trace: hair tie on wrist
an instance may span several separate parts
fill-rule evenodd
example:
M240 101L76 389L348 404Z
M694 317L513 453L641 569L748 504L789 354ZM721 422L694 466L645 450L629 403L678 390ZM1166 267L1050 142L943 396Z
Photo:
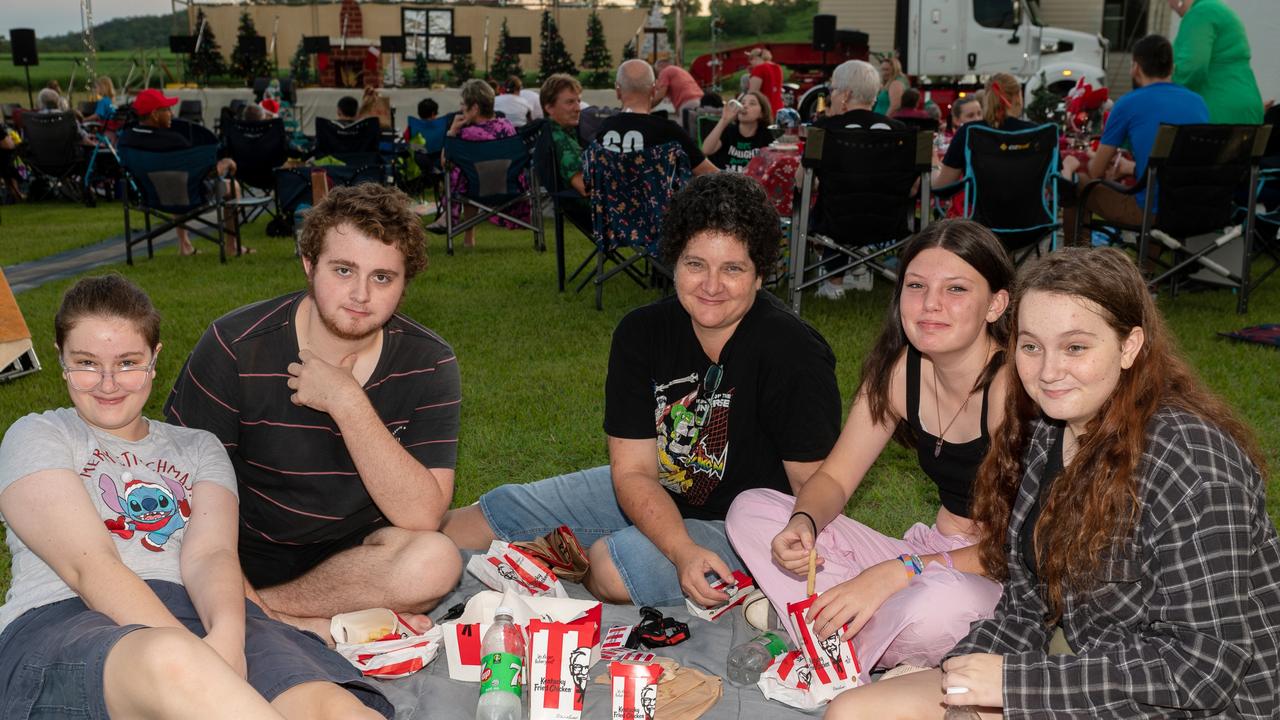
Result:
M808 513L803 511L797 511L792 513L791 519L797 516L803 516L808 519L812 526L815 539L815 542L818 534L818 530L815 519Z

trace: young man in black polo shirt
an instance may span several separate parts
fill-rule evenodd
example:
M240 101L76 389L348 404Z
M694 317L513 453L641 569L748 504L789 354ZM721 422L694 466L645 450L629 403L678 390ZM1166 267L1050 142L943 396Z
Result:
M716 172L717 168L703 154L695 141L677 124L667 119L651 115L655 82L654 70L645 60L631 59L619 65L616 78L616 92L622 104L622 112L605 119L601 124L597 139L606 150L625 153L639 152L647 148L674 141L680 143L689 159L694 175Z
M331 615L378 606L409 613L426 612L454 587L462 570L456 546L437 530L452 500L460 399L459 375L453 349L435 333L396 311L409 280L426 265L425 236L405 194L393 188L365 184L334 190L309 213L300 242L309 289L241 308L215 321L200 340L179 376L164 409L169 422L212 431L228 449L241 490L239 554L251 597L275 617L326 636Z

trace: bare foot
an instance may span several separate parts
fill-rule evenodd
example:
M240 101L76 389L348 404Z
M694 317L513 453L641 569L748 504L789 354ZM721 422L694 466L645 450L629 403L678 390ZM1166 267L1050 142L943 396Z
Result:
M428 631L433 626L433 622L427 615L408 613L397 613L398 617L419 635Z

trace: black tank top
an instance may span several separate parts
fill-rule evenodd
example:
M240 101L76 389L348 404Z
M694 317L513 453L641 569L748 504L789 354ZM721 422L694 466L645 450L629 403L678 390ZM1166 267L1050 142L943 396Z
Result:
M981 429L979 438L963 443L944 442L938 456L934 455L938 437L925 431L919 417L921 378L921 354L914 347L908 346L906 369L906 402L909 424L917 436L917 454L919 465L925 473L938 487L941 503L947 510L960 517L969 518L974 480L990 443L987 418L989 385L983 388L980 421Z

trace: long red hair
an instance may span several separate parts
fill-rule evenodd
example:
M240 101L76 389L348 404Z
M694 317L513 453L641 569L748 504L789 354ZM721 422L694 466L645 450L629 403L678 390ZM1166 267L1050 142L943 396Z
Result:
M1142 327L1146 339L1131 367L1123 372L1114 391L1090 422L1073 459L1050 486L1033 537L1039 564L1039 575L1046 587L1050 623L1061 617L1064 594L1086 591L1096 585L1098 569L1115 545L1128 539L1141 513L1139 465L1148 443L1147 426L1153 415L1164 406L1185 410L1217 426L1236 442L1265 476L1264 458L1252 433L1223 400L1206 388L1179 353L1133 261L1116 249L1066 248L1022 269L1015 283L1007 355L1015 360L1005 365L1009 387L1004 418L976 479L972 517L985 527L979 553L987 573L997 581L1008 578L1006 544L1012 504L1023 475L1023 457L1030 439L1030 422L1041 413L1025 391L1016 370L1019 307L1026 294L1034 290L1078 298L1090 303L1122 340L1136 327Z

